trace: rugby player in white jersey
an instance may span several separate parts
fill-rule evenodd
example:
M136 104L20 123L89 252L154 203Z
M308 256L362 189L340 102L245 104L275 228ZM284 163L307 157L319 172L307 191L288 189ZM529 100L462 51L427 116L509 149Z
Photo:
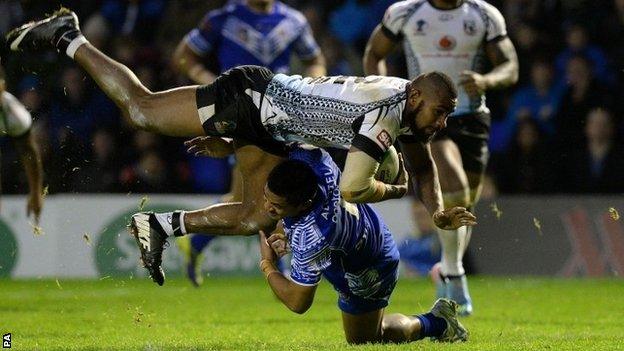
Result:
M255 66L241 66L224 73L210 85L183 87L156 93L149 91L128 68L114 61L92 46L79 31L77 15L66 9L61 9L46 19L27 24L9 33L7 38L13 51L55 47L81 65L107 95L120 107L130 123L140 128L171 136L212 136L214 156L235 152L243 178L243 201L216 205L196 211L179 211L159 214L140 213L133 216L132 223L145 266L158 284L164 284L164 276L161 266L162 252L167 236L181 236L189 232L205 232L220 235L254 235L260 230L271 231L277 222L265 214L260 207L267 175L286 153L286 143L301 142L321 147L334 146L349 149L340 186L341 195L349 202L373 202L402 197L407 191L407 184L385 184L374 179L380 160L397 138L401 144L412 179L418 183L419 194L439 228L452 229L476 223L473 215L462 206L444 210L436 167L431 157L429 141L437 132L445 127L448 115L455 109L457 93L451 80L442 73L434 72L417 77L412 81L387 77L332 77L306 78L273 73L266 68ZM233 142L227 142L222 138L234 138Z
M471 209L478 201L482 181L488 158L487 142L489 137L490 115L485 102L485 90L510 86L518 80L518 63L515 49L507 34L504 18L495 7L482 0L408 0L398 2L389 7L380 25L376 28L368 42L364 58L365 74L385 74L384 58L394 50L397 45L402 44L406 58L409 76L413 79L423 73L441 71L448 74L458 87L458 106L448 120L448 127L436 136L430 146L439 171L445 206L449 208L457 205ZM460 303L462 316L472 314L472 306L462 261L471 233L471 227L462 227L451 230L437 228L442 246L442 262L435 266L432 275L437 285L437 297L449 297ZM486 73L487 61L493 68Z
M29 187L29 193L27 203L26 212L28 216L33 216L34 223L38 224L43 205L42 182L43 175L41 158L32 133L31 134L32 119L30 114L24 106L11 94L5 90L5 83L4 72L0 66L0 135L11 137L25 171Z

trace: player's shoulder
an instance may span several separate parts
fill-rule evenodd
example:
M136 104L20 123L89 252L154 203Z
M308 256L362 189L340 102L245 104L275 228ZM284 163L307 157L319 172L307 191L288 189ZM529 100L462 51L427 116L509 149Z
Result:
M291 247L293 251L297 251L301 253L305 253L312 254L316 249L325 245L326 244L326 240L323 229L324 227L321 214L319 214L319 209L315 209L300 218L284 219L285 228L288 232Z
M290 6L279 1L275 1L275 12L280 15L293 21L300 25L306 24L307 20L303 13L296 9Z
M504 21L504 19L501 12L493 5L484 0L467 0L466 3L471 7L478 11L482 14L487 16L491 20Z
M405 0L394 3L387 8L386 12L386 16L402 16L407 14L416 10L424 4L428 0Z
M210 11L206 14L205 19L207 20L216 21L221 20L235 14L241 5L236 1L230 1L225 5L219 8Z
M389 30L389 34L393 37L399 33L407 22L426 2L426 0L406 0L392 4L386 11L382 21L383 27Z

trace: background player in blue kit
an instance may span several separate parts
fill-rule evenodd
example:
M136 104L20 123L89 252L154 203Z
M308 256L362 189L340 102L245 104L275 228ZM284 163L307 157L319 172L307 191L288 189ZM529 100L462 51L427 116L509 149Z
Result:
M272 290L289 309L300 314L306 312L312 304L317 285L323 275L339 293L338 305L342 312L344 330L347 342L357 344L369 342L409 342L428 337L447 342L465 341L468 335L466 330L457 320L457 303L446 299L438 300L429 313L413 316L398 314L383 315L398 278L399 252L390 232L378 214L368 204L351 204L341 198L339 188L340 171L329 155L321 149L305 149L297 148L290 152L288 160L282 162L271 171L264 189L265 197L264 207L269 216L282 222L286 237L281 234L273 234L268 240L261 231L261 268ZM278 271L275 265L278 256L276 252L283 253L287 242L292 252L290 280ZM406 170L401 166L401 181L406 184L408 180Z
M310 27L305 17L298 11L278 1L268 0L244 0L229 3L222 8L207 13L199 25L188 33L178 45L173 57L174 67L193 81L199 84L211 84L219 74L239 65L255 65L267 67L276 73L289 73L291 56L295 54L303 62L304 76L318 77L326 74L325 60L314 38ZM187 266L186 274L195 286L201 285L202 277L200 272L201 258L200 254L215 236L195 235L187 239L181 240L180 245L186 257ZM221 200L225 202L239 202L242 195L240 174L234 166L230 191ZM198 169L213 168L209 162L215 161L204 158L198 158L191 161ZM209 58L215 57L219 72L211 72Z

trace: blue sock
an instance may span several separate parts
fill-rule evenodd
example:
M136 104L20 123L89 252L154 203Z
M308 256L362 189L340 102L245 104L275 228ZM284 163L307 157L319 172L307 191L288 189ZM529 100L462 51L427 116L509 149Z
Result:
M215 237L216 236L210 235L205 235L193 234L191 237L191 246L194 251L198 253L202 252L205 248Z
M425 314L416 316L419 320L421 324L421 337L437 337L443 334L447 327L447 322L442 318L437 317L430 313Z

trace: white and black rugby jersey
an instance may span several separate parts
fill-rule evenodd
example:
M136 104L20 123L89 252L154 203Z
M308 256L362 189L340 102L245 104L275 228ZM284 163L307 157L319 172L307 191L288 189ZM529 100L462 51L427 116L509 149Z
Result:
M458 8L447 10L436 8L427 0L407 0L398 2L388 8L382 22L382 30L390 38L396 41L402 41L406 57L409 76L411 80L420 74L436 70L443 72L451 77L454 83L458 86L460 73L465 70L470 70L484 74L486 61L484 47L487 42L499 40L507 36L505 20L497 9L483 0L465 0ZM462 88L458 87L458 104L453 116L477 112L489 112L485 104L485 96L471 100Z
M26 108L21 103L20 101L11 94L5 91L0 96L2 103L0 107L0 135L4 136L8 135L14 137L21 136L29 130L32 124L32 119L30 114Z
M399 135L412 135L408 128L401 128L401 121L406 102L406 87L408 80L398 78L378 76L358 77L336 76L332 77L304 78L298 75L290 76L282 74L276 74L267 87L260 109L262 123L269 133L277 140L287 142L298 142L310 144L319 147L349 148L352 144L379 161Z

